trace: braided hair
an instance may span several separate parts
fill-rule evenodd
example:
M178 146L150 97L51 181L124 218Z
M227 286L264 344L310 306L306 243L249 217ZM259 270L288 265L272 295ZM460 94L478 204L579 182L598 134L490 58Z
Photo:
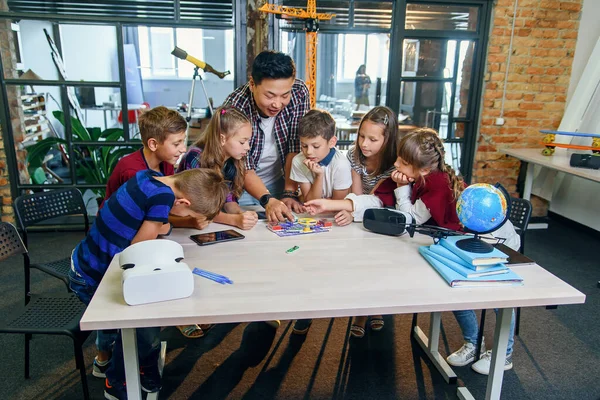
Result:
M428 128L419 128L412 131L401 139L398 148L398 156L410 165L416 170L427 169L431 171L440 171L447 174L449 179L450 184L455 200L459 197L464 188L462 179L458 177L452 167L445 163L445 150L442 141L435 130Z

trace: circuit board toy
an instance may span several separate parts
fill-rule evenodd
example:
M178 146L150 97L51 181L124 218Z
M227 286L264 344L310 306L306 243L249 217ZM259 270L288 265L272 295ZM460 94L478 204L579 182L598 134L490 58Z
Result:
M281 237L328 232L333 226L332 222L325 219L303 218L299 218L293 222L289 221L281 222L271 222L267 224L267 228L276 234Z

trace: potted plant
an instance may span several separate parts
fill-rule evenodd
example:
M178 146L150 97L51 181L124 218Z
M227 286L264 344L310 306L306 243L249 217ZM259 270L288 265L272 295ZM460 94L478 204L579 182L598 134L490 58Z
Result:
M113 128L102 130L98 128L85 128L77 118L71 116L72 140L73 151L75 158L77 179L82 178L88 184L102 185L102 188L91 189L100 200L104 198L106 184L119 159L137 149L133 146L126 143L121 146L99 146L77 145L76 141L95 142L111 141L111 142L124 140L124 133L122 128ZM66 149L67 140L57 137L48 137L26 148L28 153L26 159L30 175L36 184L46 179L46 172L44 168L45 161L50 150L57 147L62 154L63 159L68 165L70 161ZM64 114L61 110L52 111L54 117L64 126Z

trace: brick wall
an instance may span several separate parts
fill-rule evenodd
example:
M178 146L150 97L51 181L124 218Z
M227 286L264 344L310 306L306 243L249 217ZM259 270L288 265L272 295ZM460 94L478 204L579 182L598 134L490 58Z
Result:
M506 87L506 97L504 105L505 124L501 126L493 125L500 113L515 0L498 0L493 13L487 60L487 71L484 89L480 128L473 172L473 182L500 182L512 193L516 193L516 185L520 162L503 154L500 149L507 147L538 147L541 139L540 129L557 129L563 116L578 31L582 0L559 1L555 0L520 0L518 4L511 60ZM534 215L546 215L547 205L542 199L532 198L534 206Z

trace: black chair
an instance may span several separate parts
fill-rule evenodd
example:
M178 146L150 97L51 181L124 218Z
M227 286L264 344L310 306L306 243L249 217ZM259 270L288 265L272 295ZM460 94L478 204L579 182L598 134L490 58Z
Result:
M62 189L28 195L22 195L15 200L15 211L20 227L25 245L28 246L28 239L27 235L29 228L42 222L60 217L72 215L81 215L84 221L86 234L89 228L89 221L86 208L80 190L73 188ZM28 257L25 257L25 286L26 302L28 300L30 289L30 268L35 268L51 275L63 281L68 288L68 274L71 264L70 253L65 258L58 260L35 264L31 264Z
M78 326L86 307L74 294L66 294L61 296L43 296L31 295L28 303L15 309L11 314L0 323L0 333L25 334L25 378L29 379L29 343L32 334L66 335L72 338L74 344L76 367L80 370L84 399L89 400L89 394L82 346L90 332L82 332ZM0 222L0 262L16 254L23 254L27 259L27 251L16 229L12 224L5 222Z
M521 243L519 250L520 254L524 254L525 242L525 235L532 212L532 206L529 200L518 198L511 198L511 207L509 219L515 228L516 232L519 234ZM478 358L481 347L486 314L486 310L482 310L481 313L480 323L478 335L478 341L476 359ZM519 335L520 321L521 308L517 307L516 312L515 331L515 335Z

